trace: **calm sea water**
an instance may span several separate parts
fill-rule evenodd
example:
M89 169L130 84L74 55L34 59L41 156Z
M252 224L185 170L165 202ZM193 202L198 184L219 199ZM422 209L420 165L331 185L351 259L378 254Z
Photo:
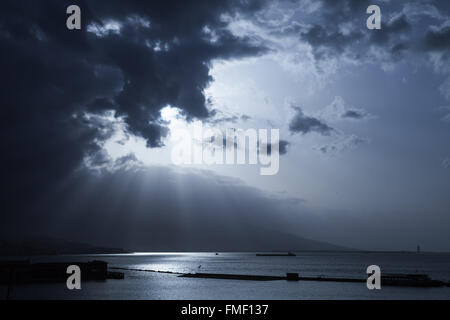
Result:
M286 299L290 300L303 299L450 299L450 288L410 288L382 286L381 290L369 291L364 283L343 283L302 281L298 282L278 281L250 281L228 280L181 278L174 274L151 273L134 271L125 271L125 280L108 280L104 282L82 282L82 289L78 291L69 291L64 284L19 285L14 287L12 296L16 299ZM108 261L110 267L132 268L186 273L201 272L237 274L283 275L287 272L296 272L305 276L315 276L319 275L339 277L366 278L365 269L370 265L375 264L380 266L383 273L425 273L434 279L450 281L450 254L424 253L420 254L404 253L297 253L297 257L258 257L253 253L186 253L144 253L140 254L106 255L88 255L45 257L33 257L31 262L61 261L68 262L102 260ZM0 287L0 298L5 297L6 287Z

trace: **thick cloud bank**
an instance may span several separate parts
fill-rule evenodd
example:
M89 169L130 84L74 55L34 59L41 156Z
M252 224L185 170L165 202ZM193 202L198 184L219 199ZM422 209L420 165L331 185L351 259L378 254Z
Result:
M98 151L99 143L109 137L112 131L109 123L94 123L83 114L110 111L125 121L126 129L131 133L145 138L149 147L158 147L167 130L160 118L160 110L167 105L178 107L189 118L207 118L209 114L203 91L210 84L209 67L212 60L236 58L261 54L266 49L252 43L251 39L234 37L226 28L225 16L250 15L264 3L257 1L71 1L52 0L48 1L2 1L0 5L0 90L2 155L1 159L3 191L2 225L6 225L11 215L36 215L42 213L36 203L56 190L64 177L72 173L81 163L84 155ZM66 7L75 3L82 9L82 30L69 31L66 27Z

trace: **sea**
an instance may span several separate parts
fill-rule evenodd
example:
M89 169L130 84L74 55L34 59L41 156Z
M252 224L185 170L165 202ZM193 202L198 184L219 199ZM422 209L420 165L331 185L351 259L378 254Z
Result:
M96 260L107 261L109 268L119 268L174 272L173 274L127 270L111 270L124 272L126 278L122 280L109 279L105 281L82 282L81 290L68 290L65 283L14 285L9 298L16 299L37 299L140 300L203 300L208 299L223 300L295 300L316 299L325 300L356 299L403 299L407 300L422 299L450 299L450 287L428 288L418 288L383 286L378 290L369 290L365 282L359 283L275 280L277 281L257 281L187 278L179 277L178 273L211 273L253 275L268 275L283 276L290 272L299 273L300 276L317 276L367 279L367 266L378 265L382 273L426 274L436 280L450 281L450 253L348 252L297 252L295 256L258 256L254 253L212 253L142 253L103 255L42 256L29 258L32 263L43 262L84 262ZM0 286L0 299L4 298L8 289L4 286Z

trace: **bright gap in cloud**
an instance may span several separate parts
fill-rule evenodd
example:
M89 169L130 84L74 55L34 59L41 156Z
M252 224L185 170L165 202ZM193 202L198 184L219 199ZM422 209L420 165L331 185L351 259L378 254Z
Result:
M97 37L102 38L111 34L120 34L122 27L122 23L118 21L110 20L101 23L92 23L87 26L87 31L96 35Z

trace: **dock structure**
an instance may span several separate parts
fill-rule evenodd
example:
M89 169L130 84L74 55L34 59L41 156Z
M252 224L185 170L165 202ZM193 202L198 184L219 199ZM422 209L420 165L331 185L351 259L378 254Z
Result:
M294 257L297 255L291 252L286 252L288 253L257 253L256 256L265 257L271 256L272 257Z
M181 275L178 277L191 278L213 279L236 280L259 281L274 281L278 280L297 281L309 281L332 282L364 283L368 280L359 278L347 278L318 276L301 276L297 273L287 273L286 276L276 276L254 275L223 274L201 273L190 273ZM406 274L389 274L380 278L383 285L390 286L423 287L435 287L450 286L450 284L443 281L433 280L426 275L412 274L414 275Z
M172 274L182 278L214 279L252 281L275 281L279 280L296 281L308 281L331 282L366 283L367 279L359 278L328 277L326 276L301 276L297 273L288 273L284 276L266 275L251 275L229 274L207 273L184 273L169 271L123 268L116 267L110 269L126 270L131 271L157 273ZM423 287L435 287L450 286L450 282L446 282L438 280L432 280L428 275L418 274L386 274L381 276L381 281L383 285L390 286Z
M165 271L146 269L130 268L118 267L112 267L109 269L116 270L124 270L128 271L145 272L153 273L172 274L176 274L180 275L184 274L180 272L169 271Z
M239 280L265 281L282 280L286 280L286 277L278 276L251 275L224 274L201 273L194 273L190 274L183 274L178 277L191 278L195 278L216 279Z

